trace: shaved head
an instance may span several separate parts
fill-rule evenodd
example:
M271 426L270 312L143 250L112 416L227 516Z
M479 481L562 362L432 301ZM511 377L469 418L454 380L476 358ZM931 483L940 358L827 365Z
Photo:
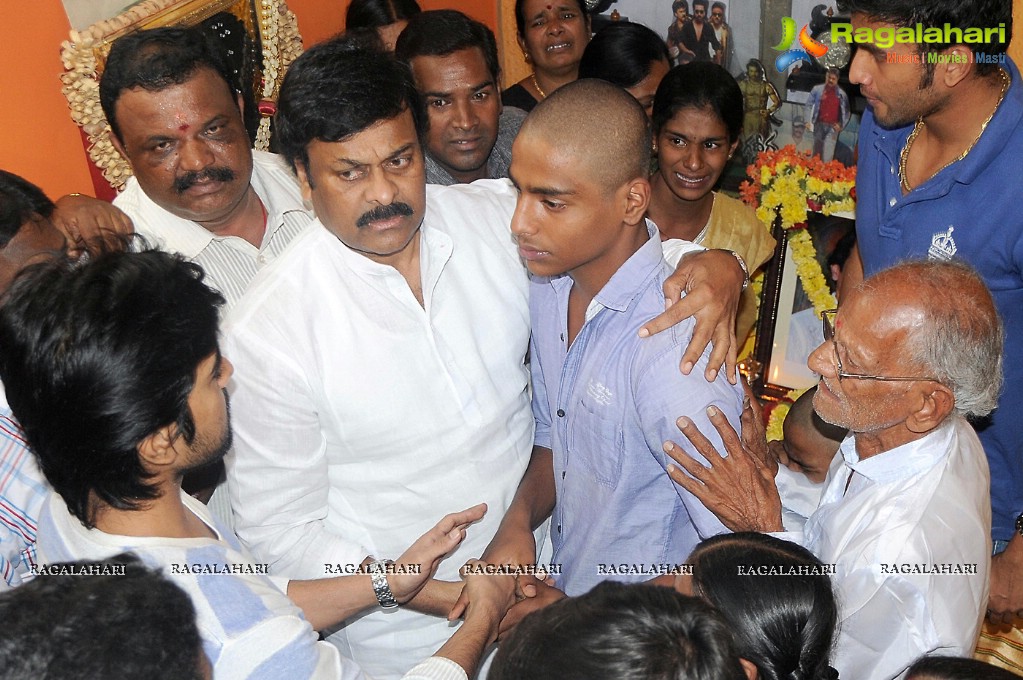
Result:
M647 178L649 173L651 134L647 117L643 109L634 98L623 89L604 81L593 79L582 79L561 87L536 106L526 119L519 133L519 140L538 139L572 155L578 162L579 171L609 190L615 189L636 178Z

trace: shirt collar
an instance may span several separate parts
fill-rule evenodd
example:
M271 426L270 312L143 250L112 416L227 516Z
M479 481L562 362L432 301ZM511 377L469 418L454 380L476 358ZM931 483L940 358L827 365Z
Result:
M648 235L648 239L615 273L594 298L602 307L621 312L626 311L632 302L640 293L643 284L663 263L663 254L658 229L651 220L646 219L645 224Z
M954 434L954 418L950 417L940 426L922 438L897 447L868 458L864 460L860 460L855 448L855 435L849 436L843 441L840 450L847 466L855 472L874 482L882 484L898 481L918 474L932 467L950 454L951 449L949 445Z

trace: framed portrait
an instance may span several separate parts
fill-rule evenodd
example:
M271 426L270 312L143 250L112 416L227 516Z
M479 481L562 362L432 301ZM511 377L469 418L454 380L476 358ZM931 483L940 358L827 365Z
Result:
M110 187L120 188L131 174L128 164L115 150L110 140L110 129L99 103L98 86L112 42L135 31L166 26L196 26L218 47L235 77L234 85L242 95L247 128L255 148L269 148L271 106L287 66L301 53L302 47L296 19L283 0L142 0L127 7L80 30L73 30L62 46L62 58L66 71L61 77L72 118L86 134L88 156L110 186L96 186L97 195L109 195ZM87 4L79 0L64 0L69 16L85 17ZM110 12L111 2L91 7L104 16Z
M823 341L822 322L804 289L792 251L788 246L787 232L777 227L774 235L779 244L766 272L757 327L757 341L754 356L760 367L754 386L758 396L770 399L780 398L790 390L810 387L817 382L817 377L807 366L808 357ZM827 216L812 212L808 219L807 229L814 247L814 261L823 274L832 293L836 293L842 269L855 241L855 223L852 214Z

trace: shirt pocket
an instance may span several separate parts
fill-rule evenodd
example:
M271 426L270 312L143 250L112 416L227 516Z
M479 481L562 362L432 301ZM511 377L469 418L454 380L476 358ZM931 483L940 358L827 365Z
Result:
M570 468L576 468L578 474L589 474L596 482L612 489L616 487L621 476L624 448L624 434L619 420L607 418L597 413L586 402L579 402L580 413L572 421L569 434L570 448L568 459Z

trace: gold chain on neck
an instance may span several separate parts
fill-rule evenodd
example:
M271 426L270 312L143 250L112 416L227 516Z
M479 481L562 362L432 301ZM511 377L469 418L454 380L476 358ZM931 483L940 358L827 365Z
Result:
M998 69L1002 79L1000 94L994 108L982 124L978 134L964 151L957 157L947 163L930 176L933 177L954 163L964 159L976 144L997 111L1005 96L1010 84L1010 77L1004 69ZM899 173L901 188L904 193L909 193L912 189L908 181L906 169L910 149L925 124L921 116L917 121L900 154Z
M542 88L540 87L536 78L535 70L531 75L532 83L537 91L541 95L541 100L546 98L546 94Z

